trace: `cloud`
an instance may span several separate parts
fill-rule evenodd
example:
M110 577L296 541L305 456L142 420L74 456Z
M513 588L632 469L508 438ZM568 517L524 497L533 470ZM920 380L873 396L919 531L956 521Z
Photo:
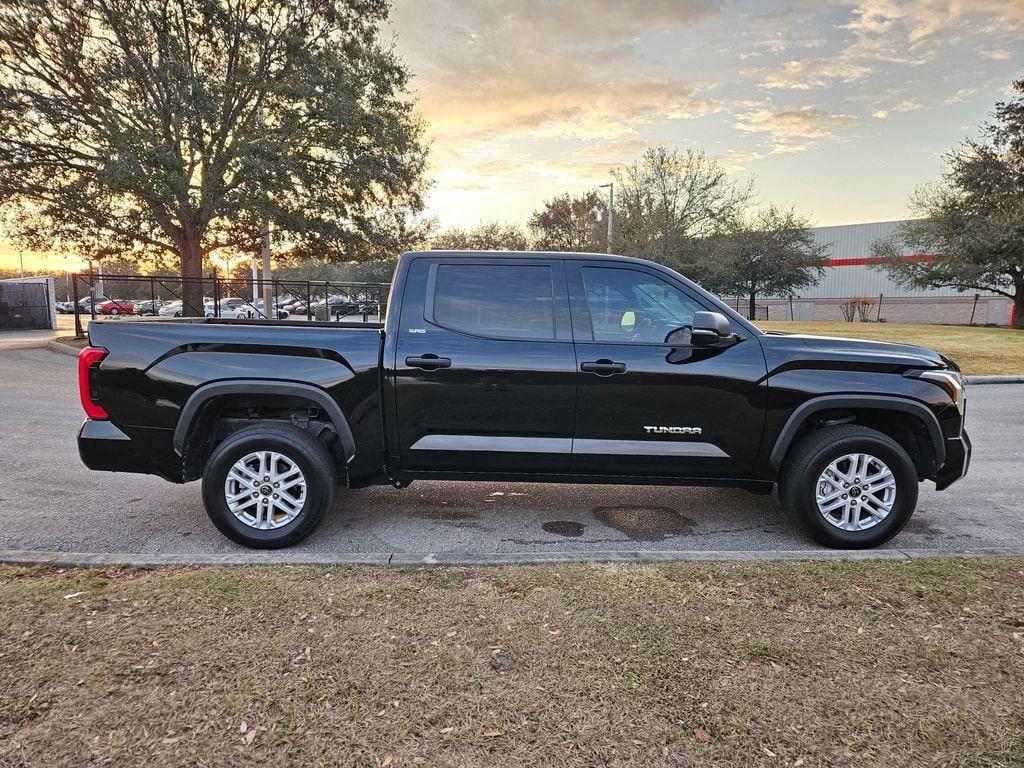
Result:
M980 54L983 58L995 61L1001 61L1013 59L1013 55L1011 51L1004 49L994 49L996 50L984 51Z
M846 128L856 123L857 119L851 115L830 113L826 110L810 106L804 106L798 108L777 110L765 108L739 113L734 127L741 132L768 134L772 142L772 154L782 154L805 151L815 145L819 140L836 137Z
M493 0L486 2L447 0L427 3L405 0L396 8L396 29L415 71L422 75L413 83L420 97L420 109L441 141L460 139L477 140L501 135L570 136L580 138L605 138L628 134L654 118L683 118L705 114L716 109L711 102L694 96L693 84L675 76L655 75L636 66L635 37L645 30L665 30L693 25L719 12L713 0L656 0L630 5L611 0Z
M719 111L723 107L682 76L645 67L636 46L637 36L648 32L661 34L696 25L720 13L718 0L650 0L635 4L606 0L398 0L393 24L401 51L416 74L412 86L433 138L432 166L449 170L438 182L466 190L474 174L518 172L537 162L557 173L567 172L548 157L523 156L503 170L488 164L497 153L507 157L510 143L532 142L538 147L561 141L599 143L636 137L639 128L656 122L694 118ZM603 159L590 158L573 163L580 173L606 172Z
M990 44L995 37L1018 40L1024 27L1024 2L1019 0L858 0L851 10L849 20L837 28L849 35L842 47L834 55L792 59L781 66L749 70L748 74L760 80L761 87L774 90L809 90L826 88L838 82L849 83L860 81L876 73L886 65L918 66L935 61L941 48L961 43ZM1012 57L1009 50L997 48L981 54L987 58L1001 60ZM787 16L786 24L794 24L793 19Z

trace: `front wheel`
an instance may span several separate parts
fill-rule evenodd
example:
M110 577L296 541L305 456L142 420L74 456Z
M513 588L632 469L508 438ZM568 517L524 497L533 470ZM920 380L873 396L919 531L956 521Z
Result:
M336 481L333 463L325 445L306 431L290 425L258 424L235 432L216 447L207 464L203 478L202 490L205 507L212 522L227 538L250 548L269 549L286 547L303 540L314 531L333 502Z
M901 445L883 433L857 425L842 425L813 431L789 452L779 480L779 495L783 505L797 517L805 529L817 542L830 547L856 549L876 547L894 537L907 523L915 510L918 494L918 480L915 465Z

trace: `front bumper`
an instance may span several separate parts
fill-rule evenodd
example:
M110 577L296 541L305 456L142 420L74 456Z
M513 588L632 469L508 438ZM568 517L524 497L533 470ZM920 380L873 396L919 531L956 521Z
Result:
M964 430L958 437L946 439L946 460L935 479L936 490L943 490L966 475L968 471L972 452L972 444L967 434Z

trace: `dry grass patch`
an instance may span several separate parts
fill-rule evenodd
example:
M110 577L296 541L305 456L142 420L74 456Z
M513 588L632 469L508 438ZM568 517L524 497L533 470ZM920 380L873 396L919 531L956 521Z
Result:
M81 349L88 345L88 338L77 338L72 335L70 336L59 336L54 340L63 344Z
M967 374L1014 374L1024 372L1024 331L1005 328L885 323L805 322L772 321L756 323L762 330L771 330L887 341L920 345L935 349L955 360Z
M445 765L459 766L724 765L989 766L1021 764L1024 746L1024 559L911 562L617 565L423 569L208 568L163 570L0 568L0 765L22 766Z

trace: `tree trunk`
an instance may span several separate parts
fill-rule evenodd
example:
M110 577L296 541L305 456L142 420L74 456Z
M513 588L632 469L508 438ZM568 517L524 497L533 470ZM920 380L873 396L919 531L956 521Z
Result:
M205 316L203 299L204 295L202 279L202 246L199 237L193 232L184 232L182 238L181 251L180 255L182 284L182 317L201 317Z
M753 290L750 291L749 298L748 319L752 321L756 321L756 292Z
M1024 281L1021 281L1016 287L1013 302L1013 316L1011 320L1012 326L1017 329L1024 329Z

